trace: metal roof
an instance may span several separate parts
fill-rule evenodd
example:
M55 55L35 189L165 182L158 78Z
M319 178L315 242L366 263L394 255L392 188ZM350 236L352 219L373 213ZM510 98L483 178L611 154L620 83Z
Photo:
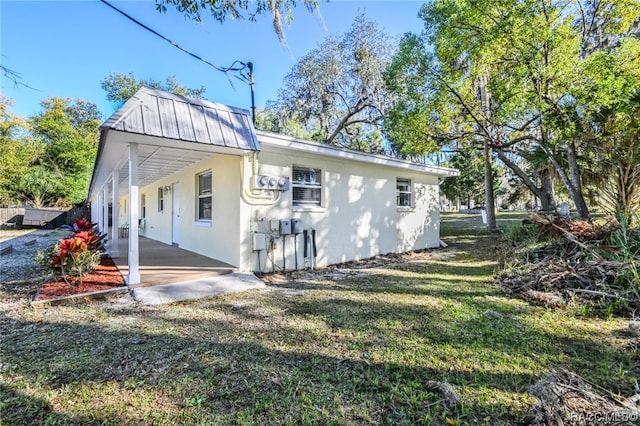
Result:
M157 90L142 88L101 125L101 134L89 192L90 198L108 182L113 171L120 170L120 184L125 186L128 173L127 163L129 143L138 144L138 173L139 185L146 185L176 172L183 168L196 163L214 154L242 155L248 152L259 151L260 147L249 111L203 100L173 94Z
M260 147L249 111L203 100L173 94L143 87L101 126L102 131L115 130L131 133L245 150L259 151Z

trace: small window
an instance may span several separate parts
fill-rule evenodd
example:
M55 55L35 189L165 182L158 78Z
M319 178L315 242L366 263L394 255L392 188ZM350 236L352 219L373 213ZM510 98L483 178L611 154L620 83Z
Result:
M144 194L141 194L141 218L146 218L146 194L142 193Z
M398 207L412 207L412 190L411 181L408 179L400 179L399 177L396 181L396 187L397 197L396 202Z
M162 213L164 210L164 191L163 187L159 187L158 190L158 213Z
M197 175L197 220L208 221L212 220L212 175L211 170Z
M293 206L308 207L317 207L321 206L321 184L322 186L321 170L312 168L300 167L293 166L293 171L292 182Z

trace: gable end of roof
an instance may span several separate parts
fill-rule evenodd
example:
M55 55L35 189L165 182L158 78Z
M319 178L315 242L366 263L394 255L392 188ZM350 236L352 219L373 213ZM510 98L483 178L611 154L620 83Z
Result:
M115 130L138 134L246 150L259 151L260 147L249 111L207 101L150 89L143 87L109 118L101 126L101 131Z

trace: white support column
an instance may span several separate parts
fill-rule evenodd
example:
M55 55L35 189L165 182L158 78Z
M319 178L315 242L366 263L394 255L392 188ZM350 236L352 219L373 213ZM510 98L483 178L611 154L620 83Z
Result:
M112 173L112 207L111 211L112 217L111 248L111 258L119 258L119 210L118 206L119 196L119 169L114 169Z
M97 223L99 217L99 213L98 196L96 195L91 201L91 222L93 222Z
M129 221L128 258L128 272L127 285L139 284L141 280L139 269L139 241L138 232L139 210L138 164L138 145L132 142L129 146Z
M102 206L103 202L103 196L102 188L96 195L96 219L95 221L97 224L99 231L102 232L103 222L103 210Z
M103 200L102 207L102 222L100 225L100 229L101 233L108 235L109 211L109 187L106 183L102 191L102 196ZM107 240L107 246L109 246L109 242Z

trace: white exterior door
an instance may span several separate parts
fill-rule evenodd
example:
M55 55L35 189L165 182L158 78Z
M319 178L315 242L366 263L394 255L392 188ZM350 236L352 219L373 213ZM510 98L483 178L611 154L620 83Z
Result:
M179 221L180 215L179 192L179 183L173 183L172 188L172 245L179 245Z

